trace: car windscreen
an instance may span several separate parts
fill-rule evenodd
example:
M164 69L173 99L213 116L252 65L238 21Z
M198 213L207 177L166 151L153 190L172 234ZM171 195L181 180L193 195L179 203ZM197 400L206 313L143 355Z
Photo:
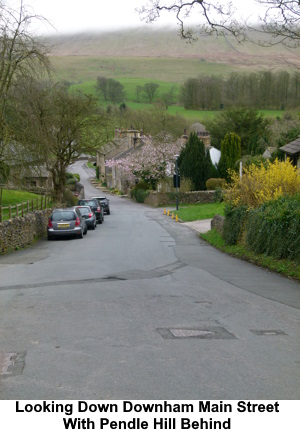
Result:
M52 220L55 221L62 221L60 220L67 221L71 221L76 219L76 214L72 211L61 211L57 212L54 212L52 215Z

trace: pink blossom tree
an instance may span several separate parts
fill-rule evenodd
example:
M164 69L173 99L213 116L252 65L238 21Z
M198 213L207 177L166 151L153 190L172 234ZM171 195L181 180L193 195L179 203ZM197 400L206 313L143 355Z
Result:
M138 180L143 180L153 189L155 189L158 181L168 175L172 175L174 171L175 159L175 155L179 155L185 142L182 138L175 141L168 135L163 135L165 136L157 137L155 140L150 137L143 137L142 144L130 154L123 158L106 160L106 166L112 168L117 168L121 174L122 178L130 183L134 183Z

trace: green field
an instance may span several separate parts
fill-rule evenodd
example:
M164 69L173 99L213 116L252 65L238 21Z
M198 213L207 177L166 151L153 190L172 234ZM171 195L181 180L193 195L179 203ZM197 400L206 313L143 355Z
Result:
M105 103L95 89L96 80L99 76L116 79L124 85L126 93L125 103L130 108L136 110L150 107L146 96L141 96L137 101L136 87L151 82L159 84L154 101L162 99L164 95L174 88L175 105L169 106L168 112L172 114L179 114L191 121L203 121L213 118L216 113L211 111L188 111L177 105L181 85L189 78L195 78L201 75L215 75L227 77L233 72L241 73L255 71L269 70L273 71L292 68L289 64L294 64L295 58L289 62L288 56L293 55L280 46L266 49L254 44L247 44L237 45L235 39L218 37L206 37L193 44L188 44L179 38L175 30L152 31L145 27L136 29L94 34L81 34L54 38L47 41L54 47L50 58L53 65L53 77L58 80L64 80L70 82L72 90L79 90L86 94L95 94L99 99L99 105L105 106L112 103ZM266 115L274 117L283 115L281 111L263 111Z
M133 110L137 110L150 108L152 105L146 101L145 96L140 103L137 102L136 87L139 86L144 86L149 80L141 78L120 78L119 80L124 86L126 94L126 98L125 102L128 107ZM178 114L193 122L204 122L213 119L221 111L211 111L187 110L182 106L175 104L168 107L168 113L174 115ZM80 91L85 94L92 94L99 99L99 105L104 107L113 103L109 102L105 102L96 91L96 80L92 80L81 83L71 85L71 91ZM157 92L154 102L160 100L161 95L170 91L175 86L174 97L178 96L180 89L180 84L171 82L157 81L153 80L150 82L154 82L160 85ZM260 112L267 116L274 118L282 116L285 111L277 110L261 110Z
M33 199L40 198L40 195L24 191L3 189L2 192L2 204L3 206L10 205L20 204L20 203L33 200ZM0 197L1 195L1 189L0 191Z

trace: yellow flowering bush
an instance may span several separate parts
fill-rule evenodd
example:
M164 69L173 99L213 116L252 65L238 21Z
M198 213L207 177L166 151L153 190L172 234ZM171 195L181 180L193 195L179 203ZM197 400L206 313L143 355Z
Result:
M295 166L288 160L282 162L277 159L272 163L268 161L266 165L257 166L253 164L243 170L242 178L235 172L231 172L230 179L231 181L228 186L225 198L232 206L238 206L242 205L246 206L250 209L258 207L268 201L277 199L281 196L288 195L294 195L300 192L300 175Z

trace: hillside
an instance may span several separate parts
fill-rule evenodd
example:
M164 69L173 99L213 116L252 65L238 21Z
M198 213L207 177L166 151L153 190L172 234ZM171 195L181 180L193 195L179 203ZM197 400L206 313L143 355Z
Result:
M242 45L237 43L231 36L226 37L220 37L212 36L202 37L193 44L186 42L179 37L177 31L173 29L168 29L154 30L150 28L138 28L119 31L100 33L88 33L59 36L48 38L48 40L53 46L52 56L59 56L74 55L85 56L146 57L183 58L196 58L214 62L231 63L233 58L237 63L246 64L268 63L272 62L281 63L283 58L290 60L295 58L295 52L278 45L272 48L264 48L257 45L248 43Z

